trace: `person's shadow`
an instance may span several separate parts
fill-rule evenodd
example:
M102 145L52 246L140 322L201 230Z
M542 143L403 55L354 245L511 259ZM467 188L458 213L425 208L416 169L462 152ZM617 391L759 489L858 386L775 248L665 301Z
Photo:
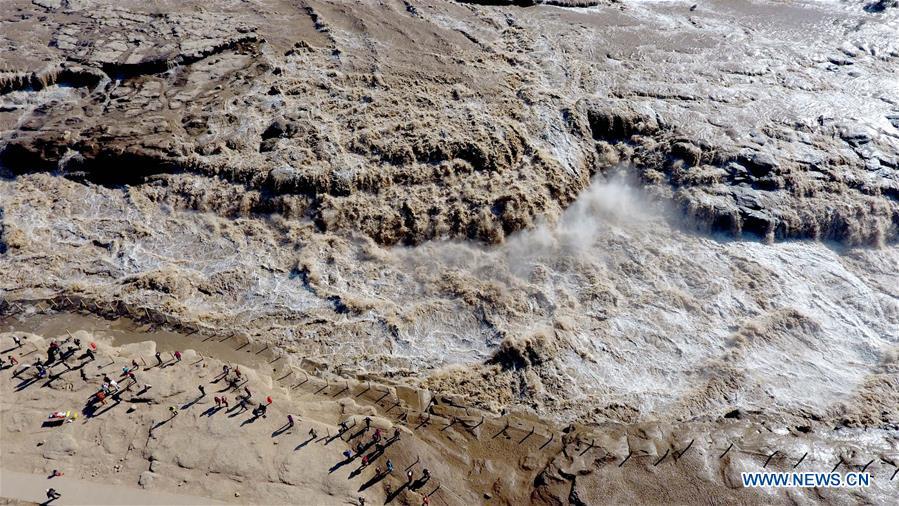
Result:
M45 506L49 505L55 501L60 497L58 496L50 498L49 498L45 501L42 503L40 503L40 506Z
M42 388L50 387L54 381L60 378L65 374L71 371L73 369L69 369L53 374L49 375L47 380L42 386Z
M337 463L329 469L329 474L348 464L354 460L353 456L349 457L344 460Z
M370 453L369 456L369 463L371 464L373 463L384 454L384 448L382 447L381 449L377 449Z
M364 428L351 435L345 440L349 442L365 433L367 429Z
M315 439L315 436L310 436L307 440L301 443L294 448L294 452L306 446Z
M424 477L420 478L415 481L409 486L410 490L414 491L419 489L425 486L430 479L430 476L426 477Z
M339 438L342 440L341 435L342 437L343 432L338 432L333 436L327 438L324 444L325 444L325 447L333 441Z
M99 411L92 410L90 414L85 413L86 420L91 418L95 418L103 414L119 405L122 401L120 399L116 399L115 402L108 405L103 409Z
M404 482L403 484L386 497L385 504L387 504L391 502L405 490L409 486L409 482Z
M168 423L175 418L175 415L171 415L170 418L161 421L157 423L152 427L151 426L150 433L158 428L159 428Z
M191 407L196 404L205 397L205 395L201 395L195 399L194 400L182 405L181 408L183 410L189 409Z
M273 432L271 436L274 438L275 437L279 436L287 431L293 427L293 423L287 422L286 424Z
M222 409L224 409L220 406L212 406L208 408L199 416L207 416L211 417L212 416Z
M239 416L248 410L248 408L239 404L235 404L234 407L228 410L229 412L235 409L238 410L233 413L229 415L229 418L233 418Z
M347 479L351 480L360 474L367 466L368 465L360 465L358 468L351 472Z
M43 378L36 376L32 377L23 381L17 385L15 391L19 392L27 388L38 381Z
M382 473L377 474L359 487L358 492L361 492L383 480L389 473L385 471L380 472Z

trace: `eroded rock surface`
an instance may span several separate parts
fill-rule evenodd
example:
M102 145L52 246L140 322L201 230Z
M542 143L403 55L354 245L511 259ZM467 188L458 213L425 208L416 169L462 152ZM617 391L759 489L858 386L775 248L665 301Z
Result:
M157 197L176 206L211 210L226 215L271 211L313 218L320 230L358 230L385 244L451 237L497 242L543 217L556 218L597 173L626 160L640 181L710 229L775 238L809 237L862 245L896 240L899 221L899 135L895 69L899 62L896 10L863 3L671 2L549 2L561 5L603 4L586 9L540 5L522 8L520 2L375 2L283 1L170 3L14 0L4 10L2 45L5 53L0 124L4 165L16 172L63 169L69 175L103 183L138 183L153 174L166 189ZM230 199L207 197L235 186L254 195L238 208Z

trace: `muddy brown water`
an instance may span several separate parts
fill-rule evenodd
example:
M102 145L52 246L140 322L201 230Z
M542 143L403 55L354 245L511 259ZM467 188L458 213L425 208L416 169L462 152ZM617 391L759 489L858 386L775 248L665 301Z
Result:
M252 367L263 373L272 374L277 366L283 366L283 359L273 366L276 355L265 344L249 342L243 337L214 336L199 334L188 335L167 329L138 323L125 318L109 320L97 316L72 313L53 313L49 314L37 314L15 315L0 319L0 332L28 332L47 337L66 337L68 332L83 330L101 337L110 338L113 345L117 346L148 341L155 341L159 351L172 352L179 350L192 349L204 356L212 357L225 362L236 363Z

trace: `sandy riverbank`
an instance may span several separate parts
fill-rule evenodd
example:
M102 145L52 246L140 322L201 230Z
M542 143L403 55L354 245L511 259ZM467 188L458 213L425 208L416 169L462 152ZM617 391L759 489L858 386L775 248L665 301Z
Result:
M113 486L85 480L69 478L64 475L49 481L46 475L0 470L0 488L6 497L20 501L32 501L44 495L49 486L57 490L66 490L65 495L54 501L53 505L80 504L107 505L135 504L144 505L159 505L163 506L180 505L222 504L211 499L159 492L151 492L128 486Z
M352 378L322 378L288 364L259 359L260 370L240 365L255 402L273 398L265 418L213 409L215 396L227 395L234 406L233 395L219 379L223 361L184 348L181 363L165 354L163 367L154 367L155 342L147 341L114 346L104 333L73 332L83 343L97 342L97 359L69 372L60 364L51 370L60 377L28 384L12 378L11 368L0 374L2 391L2 470L30 475L26 484L0 490L0 496L40 502L44 489L52 485L65 496L61 504L80 503L87 483L131 490L130 504L174 494L186 501L267 504L356 504L360 495L370 504L421 504L426 494L434 504L495 504L546 503L597 504L639 501L687 503L698 499L713 503L736 501L751 504L788 502L817 495L836 503L848 503L860 496L883 505L894 491L887 480L897 453L882 433L822 435L770 428L739 419L693 421L685 424L641 424L559 428L519 411L497 419L454 404L444 396L431 403L426 392ZM802 467L819 471L844 457L846 469L863 466L870 459L882 459L867 469L875 475L875 486L860 493L840 490L770 494L739 488L739 471L760 469L775 448L783 452L769 461L768 469L790 468L794 454L808 453ZM82 410L86 399L98 389L104 373L118 377L131 360L139 361L138 385L152 384L143 394L133 388L92 415L57 427L40 427L51 410ZM372 435L359 430L366 415L388 435L398 428L402 437L369 466L361 469L358 459L346 463L341 453ZM47 340L29 333L23 347L10 352L29 364L45 353ZM389 457L394 465L393 474L377 477L375 467L383 470ZM65 472L64 480L55 478L35 488L55 468ZM12 348L12 334L0 334L0 349ZM413 487L403 487L406 468L415 472ZM283 430L288 412L296 417L296 426ZM419 484L423 468L429 468L432 479ZM340 421L350 425L350 430L337 437ZM170 419L168 407L177 406L180 414ZM87 502L99 504L105 496L101 494ZM203 384L208 395L201 396L196 386ZM717 456L734 443L722 459Z

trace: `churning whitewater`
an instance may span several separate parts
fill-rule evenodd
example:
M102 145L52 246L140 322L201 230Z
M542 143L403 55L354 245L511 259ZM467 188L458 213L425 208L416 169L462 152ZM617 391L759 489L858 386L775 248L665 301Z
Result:
M617 176L594 182L556 221L511 235L504 243L493 246L444 239L410 247L382 247L363 237L320 240L308 222L288 222L277 217L224 220L212 214L171 210L160 214L131 191L68 183L64 199L54 190L39 190L49 176L1 183L8 223L16 224L6 233L15 243L28 245L29 268L14 269L21 278L47 273L45 280L100 297L132 297L137 290L152 287L164 295L160 302L176 315L198 315L248 329L260 328L266 337L295 348L299 353L386 372L414 371L426 384L461 390L487 407L518 403L567 418L642 420L663 417L690 418L709 412L736 409L761 410L787 417L829 417L844 412L873 415L876 405L868 405L879 376L896 366L899 330L899 253L893 245L873 250L800 240L773 243L707 235L669 208ZM319 312L332 314L321 327L294 327L282 322ZM2 258L9 269L26 263L17 249ZM76 253L86 248L96 251L90 259Z

